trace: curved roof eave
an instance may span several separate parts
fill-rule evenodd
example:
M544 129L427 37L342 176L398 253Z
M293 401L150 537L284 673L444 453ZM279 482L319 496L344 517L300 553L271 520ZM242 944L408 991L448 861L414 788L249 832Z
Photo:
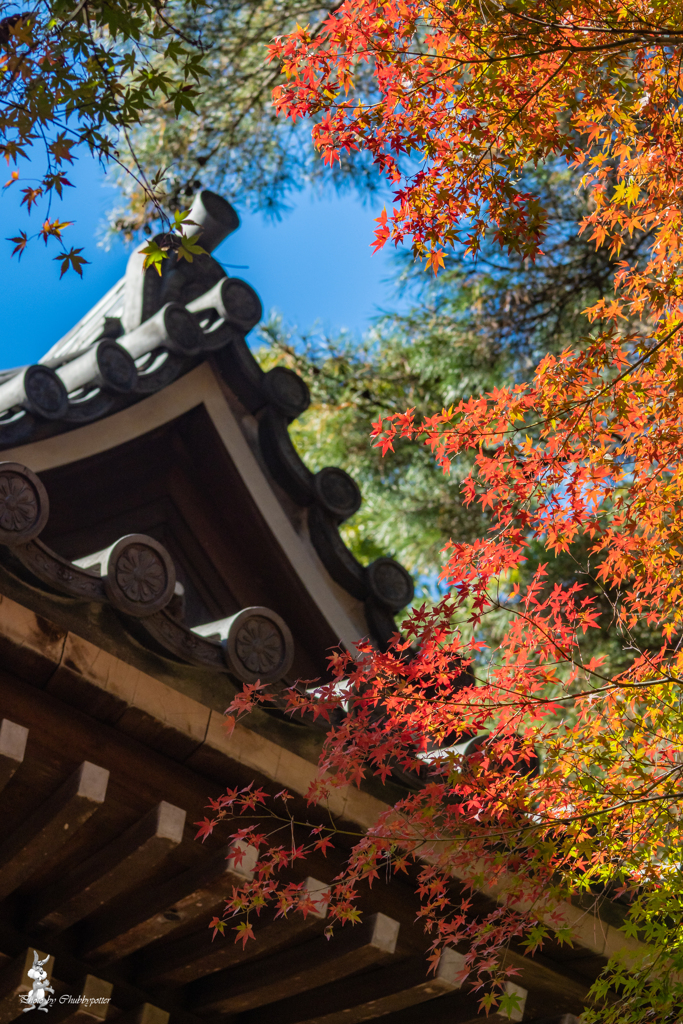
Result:
M161 273L144 269L142 253L133 252L125 276L35 365L0 374L0 449L4 457L38 471L73 462L142 434L197 404L204 404L228 451L274 535L334 631L348 648L367 632L383 648L396 629L392 615L413 600L413 583L407 571L392 559L381 558L363 567L343 543L338 526L358 509L362 498L356 483L342 470L332 466L314 474L302 462L289 436L288 424L308 407L310 397L305 382L291 370L278 366L264 373L246 342L246 335L262 316L261 300L246 282L230 277L208 253L188 263L170 255ZM199 194L190 215L213 247L240 222L230 205L210 192ZM305 512L306 530L297 532L286 507L291 503Z

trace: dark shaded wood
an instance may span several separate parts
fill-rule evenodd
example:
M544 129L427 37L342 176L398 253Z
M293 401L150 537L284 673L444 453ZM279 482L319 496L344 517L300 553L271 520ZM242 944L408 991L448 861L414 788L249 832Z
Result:
M56 625L54 621L39 614L35 614L15 605L9 615L7 605L2 610L3 629L0 635L0 664L5 672L11 672L34 687L42 687L50 679L60 661L66 637L66 630ZM11 576L12 583L17 584L16 576ZM13 621L15 613L18 613L19 621ZM9 592L3 586L3 593Z
M252 877L257 855L255 847L245 847L240 863L234 858L234 844L210 861L152 888L135 900L135 905L115 909L107 908L90 923L81 946L82 953L89 962L109 963L129 955L163 936L181 925L185 925L227 898L234 887L242 884Z
M187 767L174 764L170 758L160 758L144 747L150 746L149 735L144 733L140 744L131 743L112 729L103 727L85 716L83 707L72 710L61 709L56 717L50 718L57 703L50 694L34 693L29 696L25 716L16 719L31 727L32 741L38 733L42 748L39 755L44 764L44 774L34 776L42 783L32 789L29 784L26 796L31 802L14 802L12 821L20 820L39 800L66 776L65 762L69 764L69 771L90 750L102 745L102 756L110 759L104 762L111 768L115 777L122 776L126 780L120 791L120 796L116 796L112 785L106 808L91 824L79 833L77 842L67 846L49 862L42 876L31 879L32 889L30 893L37 901L41 892L48 898L62 883L62 879L79 861L89 859L94 851L110 841L112 836L119 836L135 817L162 796L149 796L149 787L159 787L161 794L179 794L177 799L182 802L187 790L205 802L206 792L213 784L191 772ZM226 970L236 983L228 993L228 998L241 995L240 985L245 985L247 997L261 985L267 987L278 982L278 977L273 974L273 969L280 965L280 976L289 984L298 972L308 973L316 989L301 987L274 993L278 1002L274 1009L272 1002L266 1011L262 1010L258 1021L273 1020L280 1024L286 1020L286 1004L297 1001L299 1014L302 1009L303 996L307 993L318 1002L307 1019L311 1021L317 1019L316 1014L343 1014L339 1021L372 1019L381 1016L390 1024L389 1019L405 1011L392 1009L397 1003L406 1008L405 1012L413 1015L404 1018L407 1024L447 1022L480 1020L480 1014L466 995L444 987L443 992L455 992L461 1003L448 1017L432 1014L431 1008L442 1001L452 999L451 995L436 997L420 988L426 983L431 985L433 980L425 975L424 963L419 965L421 973L416 970L411 979L416 983L410 986L411 976L406 966L401 966L397 989L378 989L376 982L383 977L384 968L376 969L371 965L353 966L354 971L364 970L375 982L374 990L366 993L365 1001L345 1008L341 998L335 1004L322 1001L334 983L335 976L342 994L352 989L354 1001L358 999L358 989L364 984L363 977L356 974L352 980L340 981L346 974L326 974L326 956L331 944L323 941L312 942L310 934L305 932L310 922L299 933L295 914L284 925L278 937L275 931L270 950L257 943L250 944L245 952L233 944L230 936L213 944L214 951L220 945L237 954L234 963L243 963L241 970ZM193 1008L192 993L206 993L207 986L203 981L174 992L161 983L158 991L138 989L131 1001L130 994L136 961L118 966L107 975L103 969L102 975L115 985L120 985L127 995L115 1004L124 1008L127 1013L132 1013L131 1006L137 1010L143 1001L149 1006L157 1002L161 1003L161 1013L176 1014L182 1008L179 1001L188 996L188 1010ZM188 841L166 863L155 867L154 890L169 885L169 876L173 875L172 882L189 873L189 866L217 848L209 843L206 848ZM408 898L393 881L378 892L376 888L360 897L365 916L375 910L386 909L393 917L392 902L397 903L396 918L404 910L407 915L401 917L402 931L412 929L412 921L407 920L412 892ZM62 966L62 950L77 954L81 939L87 938L83 926L46 948L57 954L61 981L71 984L82 975L71 969L67 972ZM537 972L529 976L534 987L534 997L540 992L545 1004L556 1012L565 1007L552 999L551 994L562 987L561 975L556 973L551 966L545 965L546 978L541 985ZM256 774L246 765L240 766L226 757L223 770L230 785L245 784ZM21 891L5 909L8 918L23 928L27 900L26 891ZM124 911L138 911L137 901L148 900L152 888L148 891L142 888L133 892L130 902L136 901L136 907L125 907L123 892L119 897L117 927L126 922ZM402 937L399 952L395 959L414 955L412 951L420 942L421 932L419 926L414 929L410 943ZM3 797L8 805L26 784L28 764L22 769L21 780L17 778ZM251 1003L228 1006L228 1012L239 1012L244 1016L267 1004L260 1000L257 1004ZM127 815L123 820L111 817L113 800L120 802L119 813ZM314 975L316 949L322 949L322 970ZM293 957L293 953L283 952L289 946L298 953L291 969L287 970L287 956ZM285 750L289 742L283 726L281 734L273 733ZM192 922L196 914L190 905L191 916L187 920L199 935L201 921ZM23 945L6 946L0 943L2 953L16 953ZM307 870L328 871L332 877L336 869L331 866L318 868L314 862ZM225 983L226 979L213 974L208 980L218 987L219 982ZM104 925L106 915L103 908L96 912L98 921ZM528 1017L536 1020L539 1014L539 1008L534 1004ZM157 912L162 917L168 908L177 913L176 902ZM2 709L15 718L15 707L13 703ZM345 928L339 932L339 937L354 936L356 929L350 932ZM92 838L89 845L83 843L83 836L92 829ZM167 953L160 944L157 951L165 960ZM18 696L30 688L17 685ZM94 918L84 922L89 934ZM197 890L190 888L188 899L197 896ZM8 684L6 674L1 686L15 685L13 681ZM168 944L170 937L162 933L159 937ZM426 999L432 1000L430 1006L419 1007ZM191 941L197 943L197 935L184 937ZM322 928L322 921L317 921L313 927ZM186 788L178 791L173 787L179 784ZM210 963L206 972L217 970ZM196 859L192 852L195 848L200 851ZM312 948L314 953L312 965L309 956ZM219 1004L216 1008L217 1012L226 1009ZM211 887L207 884L206 891L211 897ZM37 744L32 743L32 749L38 751ZM174 927L188 922L175 922ZM298 1024L298 1018L293 1018L293 1024ZM209 1008L200 1012L214 1012ZM198 942L202 949L209 948ZM46 876L48 885L42 883ZM274 998L271 991L267 998ZM201 815L192 813L192 818ZM444 978L436 979L443 983Z
M457 990L431 1000L424 1009L411 1007L380 1017L381 1024L443 1024L510 1024L509 1018L497 1013L491 1013L487 1016L481 1005L482 992L476 992ZM531 1024L532 1018L525 1013L524 1021ZM556 1018L551 1024L560 1024L560 1018ZM538 1022L533 1017L533 1024L546 1024L546 1022Z
M443 986L441 981L441 990L428 995L429 1005L424 1007L424 1000L401 1010L385 1012L386 1002L374 1007L368 1003L366 1016L356 1016L356 1009L330 1013L324 1001L333 996L333 985L309 994L318 996L318 1009L312 1016L293 1013L288 1002L295 1004L296 1000L289 1000L270 1008L271 1019L281 1024L331 1024L335 1021L349 1022L354 1021L380 1020L384 1024L461 1024L509 1024L523 1019L518 1013L512 1019L496 1013L486 1015L480 1008L481 992L470 992ZM348 985L362 987L373 993L373 985L379 985L379 971L369 975L350 979ZM233 1019L233 1024L263 1024L263 1019L252 1012ZM404 965L405 979L410 980L412 970L410 965ZM424 982L426 965L422 962L422 981L429 986L430 980ZM520 989L522 1001L525 993Z
M44 865L54 854L95 811L104 801L109 775L107 770L85 761L59 789L7 839L0 849L0 899L5 897Z
M35 762L31 757L3 795L3 809L11 792L19 788L19 775L27 798L39 803L38 794L56 788L66 774L64 764L77 764L81 759L96 760L112 772L105 808L79 834L77 861L84 861L122 833L151 807L172 794L176 804L187 810L188 821L193 822L205 816L207 800L218 798L224 790L223 785L178 763L174 749L166 756L153 749L158 739L153 727L163 725L150 715L146 731L142 717L134 739L123 730L99 722L82 711L28 685L8 678L0 669L0 706L12 720L36 727L31 729L36 770L29 773ZM176 850L173 862L177 867L165 869L164 880L222 850L224 844L219 836L210 836L203 845L192 841L194 830L187 826L187 839ZM40 877L43 892L51 892L56 883L61 883L71 866L73 841L68 849L51 857ZM226 772L239 770L230 759L224 758ZM257 785L268 784L263 776L250 772ZM13 821L21 821L17 807ZM81 836L87 836L87 842L80 846ZM100 831L100 820L107 829ZM23 906L22 918L28 908Z
M84 981L76 990L67 992L56 998L56 1008L50 1011L50 1020L54 1020L56 1024L99 1024L106 1019L109 1008L113 987L110 982L87 974Z
M36 578L56 590L69 596L91 601L104 602L106 598L103 580L96 574L87 569L83 569L57 554L38 538L15 548L13 553Z
M327 905L321 902L319 913L310 913L305 917L299 913L292 913L286 918L273 919L259 928L256 940L244 947L231 941L229 936L223 941L212 942L208 929L201 935L193 934L141 954L137 962L137 980L140 985L152 984L155 988L166 985L175 986L184 985L217 971L254 957L261 957L275 951L297 939L305 938L323 930ZM313 878L306 878L305 886L310 892L321 897L329 891L325 884Z
M146 1002L123 1014L116 1019L116 1024L168 1024L170 1013L157 1006Z
M545 1013L545 1007L551 1006L556 1014L579 1012L588 1004L590 983L572 970L572 965L557 963L538 953L531 957L509 948L504 955L503 962L505 966L512 966L517 970L516 980L530 992L528 1009L534 1017Z
M367 978L356 979L352 984L354 1005L309 1019L310 1024L352 1024L377 1018L396 1011L418 1006L445 993L458 990L461 986L461 975L464 965L464 956L452 949L446 949L441 957L435 974L427 976L427 965L423 962L418 964L397 966L371 975ZM343 999L329 1002L328 1006L343 1006Z
M198 981L188 990L187 1003L194 1012L229 1014L238 1013L278 1001L341 979L391 957L395 952L399 929L399 923L381 913L372 916L360 925L340 931L330 939L321 936L254 963L241 966Z
M28 970L33 967L35 951L41 961L46 958L47 953L29 948L19 956L4 965L0 971L0 1024L5 1024L23 1015L24 1004L22 1004L20 997L32 990L32 979L28 977ZM49 984L51 978L55 959L51 957L43 966Z
M348 980L339 981L320 987L301 996L284 1000L269 1006L268 1018L282 1024L354 1024L418 1005L460 988L464 957L452 950L447 950L442 957L435 975L428 975L428 963L424 960L413 960L367 972ZM263 1014L255 1009L238 1016L239 1024L256 1024L263 1021Z
M0 792L5 787L23 760L28 736L28 729L9 720L3 718L0 722Z
M78 462L41 473L50 496L51 514L41 538L61 555L77 559L108 546L128 532L143 532L161 541L172 556L186 592L189 626L229 616L244 607L263 605L283 616L293 633L297 655L290 678L313 678L327 671L326 652L339 641L266 524L202 405L167 425L128 443Z
M88 965L71 953L68 942L59 937L48 937L44 945L45 951L44 956L49 952L56 957L58 979L51 982L57 991L56 999L68 990L74 993L89 972ZM150 995L129 982L121 971L104 967L96 972L98 977L113 984L112 1001L116 1008L126 1012L140 1008L144 1003L152 1003ZM36 946L26 934L18 931L0 917L0 949L17 956L20 949L22 954L28 946ZM153 1005L173 1015L173 1024L203 1024L202 1020L184 1010L172 997L171 993L165 992L158 998L154 998ZM19 1018L34 1024L49 1024L49 1017L37 1016ZM0 956L0 961L7 965L7 957ZM56 1004L52 1003L50 1020ZM117 1019L112 1011L111 1020Z
M30 925L40 931L54 932L61 931L92 913L121 893L132 888L150 875L162 859L182 840L186 814L184 810L162 800L157 806L123 834L76 869L60 888L36 898L29 916Z
M140 620L140 628L144 630L165 649L190 664L206 667L227 673L228 669L221 644L211 639L199 635L179 621L167 610L164 609Z
M320 504L312 504L308 511L308 522L311 541L323 563L334 580L356 598L363 600L367 595L367 585L364 568L346 546L339 532L338 518L329 513Z
M534 1018L533 1024L580 1024L580 1018L570 1013L566 1013L566 1014L544 1017L542 1019Z
M481 993L469 993L467 997L453 1007L445 1014L438 1016L434 1019L434 1024L481 1024L484 1014L480 1007ZM514 1009L510 1012L509 1016L501 1013L492 1013L485 1019L492 1024L519 1024L525 1017L526 1006L528 991L515 983L508 982L506 986L506 993L517 995L518 1001ZM393 1024L398 1024L394 1020Z

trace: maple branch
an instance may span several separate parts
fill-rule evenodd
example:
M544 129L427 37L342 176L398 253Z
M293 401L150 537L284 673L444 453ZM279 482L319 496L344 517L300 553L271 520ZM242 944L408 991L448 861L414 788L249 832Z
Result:
M583 25L564 25L559 22L549 22L524 13L515 8L508 5L502 5L505 12L512 17L533 24L563 32L587 32L599 34L612 33L616 34L623 33L623 28L613 27L605 24L595 26ZM683 28L676 29L650 28L641 28L631 29L639 34L668 37L672 36L678 40L683 34ZM649 24L644 21L645 26Z

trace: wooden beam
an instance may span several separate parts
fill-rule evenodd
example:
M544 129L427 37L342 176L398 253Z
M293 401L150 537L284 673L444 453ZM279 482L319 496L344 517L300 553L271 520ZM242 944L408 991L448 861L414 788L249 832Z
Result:
M37 1016L35 1011L32 1016L20 1014L21 1024L49 1024L60 995L78 985L89 973L87 965L70 951L71 941L70 935L64 939L50 940L51 946L46 943L46 952L40 955L46 957L48 948L54 953L60 980L52 981L57 992L48 1014ZM128 1013L151 1001L149 993L135 986L129 979L126 971L107 969L98 972L99 977L113 985L111 1009ZM202 1020L188 1012L164 991L154 1001L154 1007L173 1015L173 1024L205 1024ZM15 952L19 949L23 950L30 942L30 938L3 919L0 923L0 949ZM11 962L7 956L0 955L0 978ZM120 1020L112 1011L106 1021ZM145 1024L157 1024L156 1019L146 1018Z
M167 1024L170 1016L169 1012L149 1003L142 1003L140 1005L116 1018L116 1024Z
M21 1001L20 997L32 990L33 981L28 976L28 970L33 967L35 951L38 955L38 959L44 960L47 954L29 947L24 953L3 966L0 972L0 1024L6 1024L22 1016L25 1006ZM47 975L48 983L51 979L54 962L54 958L50 957L43 967Z
M355 927L345 928L329 939L321 936L268 957L197 981L190 988L186 997L186 1005L199 1014L233 1014L260 1007L339 980L391 957L395 952L399 929L399 923L379 912Z
M108 1012L113 986L110 982L87 974L82 984L76 991L70 991L58 997L56 1012L51 1013L50 1019L54 1020L56 1024L102 1024L106 1017Z
M0 900L4 898L44 865L70 837L101 805L105 797L109 775L107 770L85 761L70 778L23 823L12 834L0 847Z
M423 961L405 964L353 978L344 988L340 985L330 985L318 992L310 992L305 999L290 999L270 1009L272 1019L281 1024L335 1024L386 1019L388 1024L424 1024L426 1019L432 1024L500 1024L522 1021L526 991L510 982L507 989L520 995L521 1010L509 1018L496 1013L485 1017L479 1008L481 994L460 991L464 957L454 950L444 950L435 975L427 976L427 963ZM252 1012L240 1018L240 1024L254 1024L260 1019ZM422 1005L429 1000L428 1012ZM329 1013L330 1005L338 1008ZM316 1002L318 1009L310 1013Z
M558 1016L544 1017L542 1019L534 1018L533 1024L581 1024L580 1018L571 1013L567 1013Z
M62 931L100 908L114 898L148 878L155 868L182 839L186 814L184 810L162 800L158 805L124 833L73 871L61 886L54 886L50 892L36 897L28 917L30 926L42 932L56 933Z
M416 1021L427 1021L431 1024L510 1024L510 1018L494 1012L487 1016L480 1006L482 993L466 992L462 990L457 990L450 993L442 994L439 998L433 999L422 1012L411 1007L380 1017L381 1024L416 1024ZM563 1018L555 1016L552 1020L539 1021L533 1016L533 1024L562 1024ZM567 1020L566 1024L581 1024L577 1019ZM362 1020L374 1020L375 1009L372 1015ZM239 1024L246 1020L246 1016L239 1019ZM525 1017L532 1024L532 1020L527 1013Z
M508 982L506 987L508 992L515 992L519 997L520 1001L519 1006L508 1015L497 1012L491 1013L487 1016L479 1007L480 995L468 994L460 1005L444 1008L445 1012L436 1015L432 1019L431 1024L484 1024L510 1024L510 1022L521 1022L524 1018L525 1006L527 995L526 990L512 983ZM567 1014L566 1024L573 1022L580 1024L577 1018ZM400 1021L392 1019L386 1024L408 1024L408 1020ZM561 1024L565 1020L565 1016L553 1019L553 1024Z
M464 966L464 956L451 949L446 949L442 955L435 974L428 976L426 962L418 962L411 970L407 967L386 970L379 976L374 977L374 982L365 985L365 994L372 997L356 1001L356 994L348 1011L335 1011L318 1017L322 1024L339 1024L343 1021L352 1022L363 1021L387 1014L395 1010L419 1005L460 988L462 983L461 977ZM368 981L374 976L370 975Z
M0 791L2 791L13 775L23 760L28 734L28 729L7 719L1 719L0 724Z
M250 958L274 952L298 938L307 937L323 929L327 911L327 895L330 889L322 882L309 877L304 884L318 904L320 910L307 914L291 913L287 916L256 924L256 939L247 943L245 948L233 942L230 936L212 942L208 928L203 935L192 934L139 955L136 978L139 985L152 984L155 988L161 986L180 986Z
M589 1001L590 980L572 970L572 962L567 963L557 962L537 952L534 956L527 956L516 950L509 949L504 952L502 963L506 966L511 965L516 969L518 982L533 994L531 1010L533 1017L544 1013L547 1006L551 1006L558 1021L562 1014L580 1013Z
M135 906L119 909L107 908L88 924L86 933L81 945L81 955L90 962L100 964L110 963L125 957L207 912L228 897L233 889L253 877L258 851L241 843L234 843L221 853L203 864L152 888L135 901ZM238 849L242 857L235 856Z
M425 960L412 960L355 976L352 981L342 980L308 992L301 996L284 1000L268 1007L268 1018L282 1024L355 1024L419 1005L460 988L465 957L453 950L446 950L442 956L435 974L427 975L428 966ZM253 1010L239 1016L239 1024L258 1024L264 1020L263 1011ZM408 1016L411 1021L416 1020L412 1012Z

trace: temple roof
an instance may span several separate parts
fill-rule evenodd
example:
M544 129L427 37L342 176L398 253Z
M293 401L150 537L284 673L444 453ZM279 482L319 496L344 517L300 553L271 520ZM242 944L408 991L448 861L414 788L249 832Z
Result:
M414 584L404 568L388 557L363 567L344 545L338 527L361 506L360 488L344 470L330 466L314 474L305 466L289 438L288 425L307 408L311 398L305 382L294 371L278 366L264 373L245 338L263 315L260 298L247 282L229 277L210 253L240 222L230 204L206 190L196 198L189 218L198 225L205 254L187 263L172 252L159 273L143 269L144 256L137 250L130 258L125 276L34 365L0 373L0 448L14 467L0 474L0 487L25 489L35 497L38 519L26 537L6 530L5 542L37 579L69 596L112 603L120 614L136 621L136 635L174 658L252 678L225 660L227 623L249 606L266 607L260 627L286 638L278 671L292 668L290 622L296 638L308 632L321 650L340 640L348 647L367 634L383 647L396 629L393 615L412 600ZM221 565L215 541L204 564L191 539L184 545L148 528L150 502L167 500L166 493L152 494L151 482L164 460L176 476L187 466L177 492L197 492L192 509L185 514L190 531L206 532L213 516L214 535L225 537L226 521L217 522L216 511L237 503L240 533ZM129 566L131 559L152 559L167 583L160 606L140 612L140 601L126 602L115 584L117 564ZM205 495L219 495L221 486L229 488L200 524L197 509ZM314 671L320 665L296 656L293 671ZM137 507L120 496L127 489L141 496ZM240 546L248 545L250 557L239 568ZM259 588L245 578L251 573L266 581ZM134 539L140 528L153 535ZM52 512L48 522L48 491Z

